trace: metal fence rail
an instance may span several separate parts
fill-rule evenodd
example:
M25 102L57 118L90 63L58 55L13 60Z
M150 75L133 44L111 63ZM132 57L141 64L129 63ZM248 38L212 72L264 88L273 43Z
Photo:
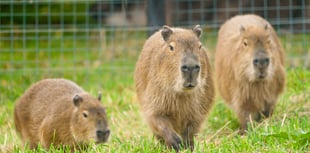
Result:
M160 25L149 25L148 22L154 15L151 14L147 15L147 9L156 6L151 5L149 0L117 0L113 1L85 0L16 0L12 1L2 0L0 3L0 74L15 73L19 70L30 74L34 71L39 73L42 71L62 71L95 68L99 67L104 69L127 68L132 68L146 38L148 30L157 29ZM254 13L266 18L275 28L281 36L284 47L287 52L287 65L295 67L309 67L309 45L310 39L309 35L310 27L310 0L305 0L190 0L169 0L163 2L162 10L164 11L163 22L168 25L177 26L190 27L195 24L201 24L205 30L203 40L210 50L212 55L218 28L225 20L237 14Z

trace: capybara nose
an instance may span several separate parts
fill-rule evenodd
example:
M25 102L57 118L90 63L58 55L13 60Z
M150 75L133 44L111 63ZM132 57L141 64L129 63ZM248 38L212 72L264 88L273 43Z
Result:
M195 82L191 83L193 82L186 82L188 83L184 83L183 86L184 87L188 89L190 89L196 86L197 83Z
M200 66L196 64L190 65L189 64L187 65L185 64L181 66L182 75L185 81L184 80L183 87L187 89L191 89L195 87L197 84L197 78L199 74L200 68Z
M182 75L185 81L183 84L183 87L187 89L191 89L195 87L197 84L197 78L199 74L200 68L201 67L197 64L183 64L181 67Z
M200 66L198 65L182 65L181 67L181 71L184 73L188 73L186 72L193 73L191 72L198 73L200 70Z
M254 66L260 69L266 68L269 64L270 63L270 59L268 58L260 58L262 59L257 58L253 60L253 62Z
M97 130L96 133L97 137L100 138L105 138L109 136L110 132L110 130L108 129L103 131L101 130Z

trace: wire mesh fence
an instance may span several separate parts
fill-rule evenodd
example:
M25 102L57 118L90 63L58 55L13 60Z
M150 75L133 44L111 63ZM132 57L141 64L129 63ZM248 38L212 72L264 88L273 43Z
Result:
M200 24L204 28L203 43L208 47L212 58L216 41L216 37L219 26L227 19L237 14L254 13L267 19L275 28L280 36L287 54L287 66L298 67L309 67L309 45L310 39L309 35L310 27L310 0L170 0L166 1L136 0L105 0L101 1L95 0L2 0L0 4L0 72L1 76L22 74L27 75L46 73L57 71L65 72L69 71L88 70L92 68L108 69L127 69L132 71L136 60L147 36L147 31L157 29L164 24L174 26L191 27L196 24ZM160 10L161 21L154 24L149 23L156 13L148 10L152 9L156 11ZM155 6L158 2L162 5Z

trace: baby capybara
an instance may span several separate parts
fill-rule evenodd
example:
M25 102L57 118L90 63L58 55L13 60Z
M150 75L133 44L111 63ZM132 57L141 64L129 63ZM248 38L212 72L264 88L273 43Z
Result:
M206 50L202 45L199 39L201 35L202 31L199 24L192 29L173 28L166 26L151 36L145 43L136 65L135 76L135 82L137 94L143 115L156 137L166 143L167 146L179 151L181 147L194 149L194 136L199 130L203 122L213 103L214 93L214 89L210 65Z
M14 119L17 132L22 139L24 144L29 146L31 148L36 148L40 143L44 148L49 149L50 145L58 146L63 145L69 146L74 149L80 146L85 146L89 142L102 143L107 141L110 133L108 126L105 109L100 102L101 96L99 95L98 99L94 98L91 96L75 83L71 81L63 79L45 79L34 84L17 100L14 113Z
M218 41L215 56L215 65L217 84L220 94L226 103L231 106L238 116L240 124L240 133L244 134L247 129L247 124L251 118L258 120L262 117L268 117L273 113L278 97L283 91L285 84L284 52L280 42L272 26L267 21L260 17L255 15L240 15L232 18L224 23L221 27L218 34Z

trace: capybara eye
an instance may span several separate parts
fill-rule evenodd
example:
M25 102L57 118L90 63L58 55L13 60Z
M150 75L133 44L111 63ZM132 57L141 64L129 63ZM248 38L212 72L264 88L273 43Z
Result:
M269 38L267 41L268 46L269 45L271 44L271 40Z
M86 118L88 117L88 114L85 112L83 112L83 117Z
M183 72L187 72L189 70L187 66L185 65L184 64L181 68L181 69Z
M201 49L202 45L199 45L199 49Z
M173 51L174 49L174 47L170 45L169 44L170 51Z
M201 68L199 67L201 66L197 65L196 64L195 69L199 70Z
M247 46L248 45L246 41L244 41L243 44L246 48Z

